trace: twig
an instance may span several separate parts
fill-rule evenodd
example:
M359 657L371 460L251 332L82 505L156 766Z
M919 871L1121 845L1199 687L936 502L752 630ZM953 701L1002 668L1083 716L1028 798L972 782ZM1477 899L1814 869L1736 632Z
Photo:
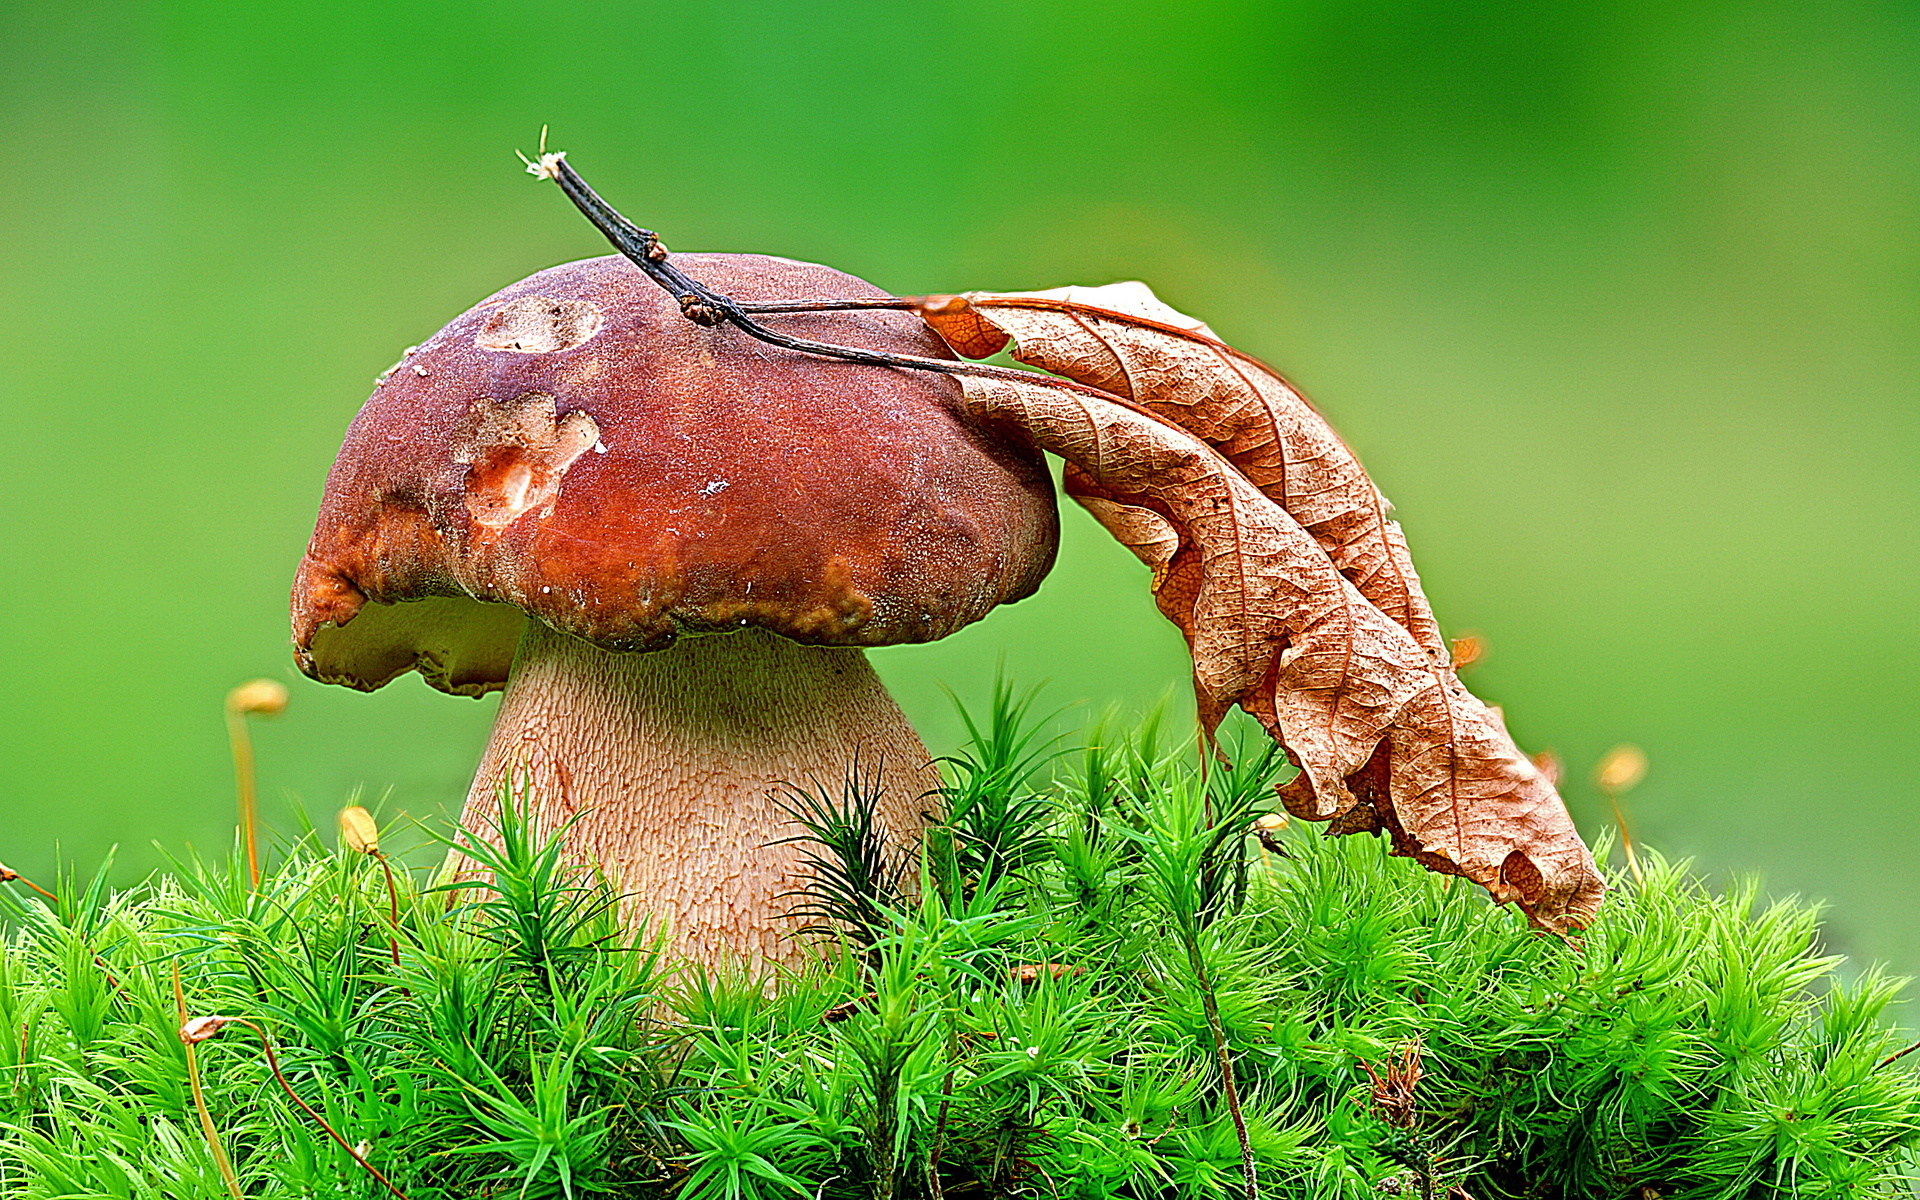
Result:
M736 305L741 312L771 314L828 311L875 310L913 310L919 307L924 298L883 296L867 298L805 299L787 301L735 301Z
M654 232L635 225L599 196L567 162L563 151L543 154L528 170L540 178L553 180L584 215L627 257L677 300L685 317L707 328L728 321L755 338L790 349L874 365L897 366L954 374L970 372L972 364L842 346L780 334L758 323L730 296L714 291L685 274L669 261L669 251Z
M789 336L760 324L749 313L878 308L920 309L930 298L892 298L786 301L743 303L701 284L671 264L669 252L656 233L636 225L603 200L568 163L564 152L543 153L527 170L539 178L553 181L613 246L677 300L686 318L707 327L729 322L755 339L788 349L864 364L1013 380L1079 392L1115 402L1169 425L1171 421L1110 393L1033 372L956 359L935 358L859 348Z
M1161 1133L1144 1144L1149 1149L1154 1147L1172 1131L1178 1121L1179 1110L1176 1105L1169 1110L1167 1122Z
M1069 393L1115 405L1164 427L1181 429L1176 421L1126 397L1051 375L958 359L928 357L872 350L787 336L760 324L749 314L878 308L906 309L924 314L937 305L965 301L953 296L753 302L742 302L708 288L671 265L669 252L655 232L637 226L600 197L567 162L564 152L544 153L526 169L539 178L553 181L611 244L677 300L685 317L708 328L726 322L758 340L787 349L856 363L1000 380ZM1222 343L1170 325L1168 331L1228 349ZM1115 314L1128 322L1161 328L1157 323Z

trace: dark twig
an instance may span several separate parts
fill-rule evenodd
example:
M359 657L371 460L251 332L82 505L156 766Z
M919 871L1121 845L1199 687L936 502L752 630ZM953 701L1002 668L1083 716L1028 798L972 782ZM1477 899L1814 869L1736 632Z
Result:
M1128 398L1052 375L971 361L893 353L793 337L776 332L753 319L751 312L771 313L863 309L901 309L924 313L929 305L953 299L949 297L921 297L778 301L743 303L705 286L671 265L669 252L656 233L637 226L600 197L568 163L563 152L545 152L526 169L540 179L552 180L618 250L677 300L685 317L707 327L727 322L758 340L787 349L862 364L1011 381L1071 393L1121 407L1168 428L1181 429L1178 423ZM1220 345L1189 330L1166 326L1178 334Z
M739 311L750 313L794 313L824 311L870 310L914 310L922 303L922 298L881 296L866 298L810 299L787 301L736 301Z
M964 361L891 353L799 338L776 332L754 320L749 311L773 312L841 308L915 308L913 301L888 299L878 300L774 302L772 306L745 305L696 281L671 264L668 250L654 232L635 225L600 197L568 163L563 152L545 153L527 169L538 177L553 180L611 244L677 300L685 317L707 327L729 322L754 338L783 348L865 364L931 371L946 374L1012 378L1030 382L1043 378L1030 372ZM1094 389L1084 389L1103 398L1112 398Z

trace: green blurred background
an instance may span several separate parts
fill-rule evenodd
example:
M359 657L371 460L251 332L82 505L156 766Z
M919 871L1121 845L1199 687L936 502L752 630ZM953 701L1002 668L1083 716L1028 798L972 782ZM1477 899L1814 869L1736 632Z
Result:
M1492 646L1470 683L1505 706L1521 743L1567 759L1569 804L1590 835L1609 823L1588 772L1611 744L1643 744L1654 766L1629 808L1644 841L1832 901L1835 946L1920 970L1920 785L1914 772L1919 558L1920 6L1839 3L747 4L2 3L0 10L0 406L15 481L0 547L0 861L45 874L58 851L89 863L116 842L128 873L159 861L152 843L222 848L231 833L231 779L219 707L229 686L262 673L290 683L290 711L256 727L269 817L289 829L296 803L325 815L357 785L423 817L459 797L495 706L433 694L412 677L370 697L296 679L286 650L285 593L340 434L379 370L483 295L535 269L606 249L557 193L519 170L543 123L603 191L679 249L762 251L828 262L905 293L1139 279L1295 377L1348 435L1398 508L1443 623ZM1073 509L1059 569L1041 594L940 645L879 652L878 666L937 749L956 737L940 681L978 702L1000 658L1057 704L1144 706L1185 689L1185 651L1149 603L1142 569Z

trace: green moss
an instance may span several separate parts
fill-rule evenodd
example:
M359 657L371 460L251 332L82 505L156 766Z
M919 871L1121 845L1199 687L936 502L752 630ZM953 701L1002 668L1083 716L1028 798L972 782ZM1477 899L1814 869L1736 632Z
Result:
M517 831L492 858L498 892L435 891L423 872L400 872L396 939L380 863L303 840L252 895L234 867L182 864L125 893L70 878L57 906L15 897L0 975L0 1195L28 1197L227 1198L193 1105L171 982L177 969L191 1015L245 1016L270 1034L288 1085L412 1200L499 1196L1204 1197L1242 1194L1242 1142L1223 1097L1223 1043L1265 1196L1469 1195L1473 1197L1842 1197L1900 1190L1920 1126L1920 1084L1884 1016L1900 985L1872 972L1845 979L1818 949L1816 913L1800 903L1762 903L1752 885L1719 892L1654 854L1643 885L1617 880L1600 920L1575 946L1535 935L1476 891L1385 856L1380 842L1288 828L1275 855L1245 833L1266 804L1277 762L1257 752L1201 777L1146 730L1095 730L1070 754L1034 741L1017 700L1005 691L950 771L949 824L928 842L926 872L893 871L860 833L861 788L796 799L825 872L807 907L832 923L826 963L802 979L676 973L616 923L606 889L563 871L552 846ZM255 1035L236 1025L197 1047L210 1116L248 1197L390 1195L276 1083ZM1416 1061L1423 1074L1406 1098L1390 1094Z

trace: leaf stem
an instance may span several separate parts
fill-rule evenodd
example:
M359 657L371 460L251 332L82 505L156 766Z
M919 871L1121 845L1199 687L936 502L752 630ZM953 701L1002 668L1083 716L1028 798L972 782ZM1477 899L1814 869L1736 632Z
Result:
M805 299L789 301L735 301L738 310L748 313L793 313L823 311L864 310L915 310L921 302L921 298L880 296L865 298Z
M545 154L528 170L540 178L553 180L610 243L678 301L685 317L707 327L727 322L760 341L788 349L852 362L960 376L1001 379L1097 398L1170 428L1182 429L1178 422L1122 396L1049 374L960 359L937 358L872 350L788 336L761 325L748 314L867 309L899 309L919 312L928 301L944 297L887 297L754 302L742 302L699 283L669 263L670 254L655 232L639 227L603 200L566 160L563 152ZM1215 344L1213 340L1175 330Z

